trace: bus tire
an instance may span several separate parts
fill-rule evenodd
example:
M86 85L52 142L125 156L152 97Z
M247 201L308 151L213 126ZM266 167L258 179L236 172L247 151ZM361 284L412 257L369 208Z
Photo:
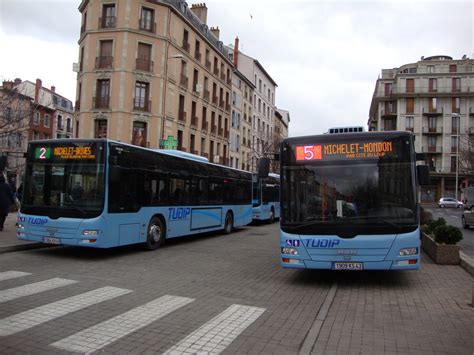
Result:
M147 239L144 245L147 250L154 250L158 248L164 244L166 231L164 224L161 218L155 216L150 219L147 231Z
M270 213L269 220L268 218L268 223L271 224L275 221L275 214L274 209L272 206Z
M232 233L234 227L233 226L233 215L231 211L227 212L225 219L224 230L225 234L229 234Z

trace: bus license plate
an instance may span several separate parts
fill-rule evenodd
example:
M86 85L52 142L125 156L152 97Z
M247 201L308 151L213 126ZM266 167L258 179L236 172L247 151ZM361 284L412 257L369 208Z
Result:
M43 240L43 242L49 244L53 244L57 245L61 244L60 242L60 238L48 237L44 237Z
M363 270L363 263L355 262L335 262L334 267L335 270Z

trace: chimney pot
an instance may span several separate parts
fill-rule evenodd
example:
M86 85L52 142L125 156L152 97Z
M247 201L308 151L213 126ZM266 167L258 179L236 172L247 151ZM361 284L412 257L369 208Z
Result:
M22 84L20 83L22 82L21 78L15 78L14 83L16 85Z
M54 92L55 92L55 86L51 86L51 91Z

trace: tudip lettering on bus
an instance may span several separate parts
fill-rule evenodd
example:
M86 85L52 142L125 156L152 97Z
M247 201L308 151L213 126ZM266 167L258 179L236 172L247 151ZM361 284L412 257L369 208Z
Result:
M172 220L183 220L188 219L189 214L190 216L191 209L189 208L169 208L169 219Z
M306 247L311 248L333 248L340 244L340 240L335 239L315 238L314 239L310 239L306 240Z
M45 218L31 217L27 217L19 216L17 220L21 223L26 223L34 225L43 225L47 223L49 219Z

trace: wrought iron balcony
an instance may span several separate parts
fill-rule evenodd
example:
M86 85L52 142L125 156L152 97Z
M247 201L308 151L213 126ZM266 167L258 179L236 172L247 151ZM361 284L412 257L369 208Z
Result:
M98 56L100 57L96 57L96 61L95 66L96 69L111 69L113 66L113 56Z
M99 96L97 97L93 97L93 102L95 110L96 109L109 109L109 96Z
M148 59L137 58L136 61L136 69L139 70L143 71L152 72L153 70L153 68L154 62Z
M100 17L99 20L99 28L102 29L111 28L115 28L116 26L116 16L106 16L104 17Z

